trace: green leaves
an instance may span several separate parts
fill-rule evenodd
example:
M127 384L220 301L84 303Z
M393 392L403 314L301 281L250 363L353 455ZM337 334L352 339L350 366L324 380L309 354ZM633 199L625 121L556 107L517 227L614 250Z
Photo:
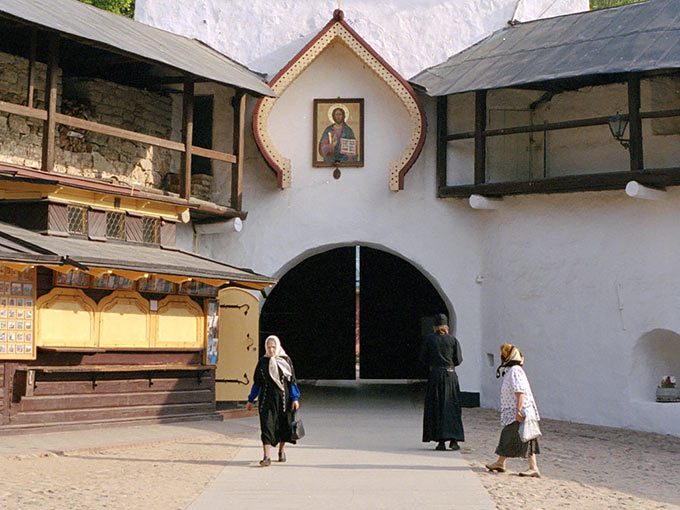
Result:
M596 10L624 5L635 3L637 3L644 0L590 0L590 10Z
M135 4L135 0L78 0L82 2L114 13L132 18L134 17Z

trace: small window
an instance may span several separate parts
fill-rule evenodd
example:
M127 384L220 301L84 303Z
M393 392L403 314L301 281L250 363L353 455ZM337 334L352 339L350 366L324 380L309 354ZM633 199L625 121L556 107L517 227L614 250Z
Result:
M111 212L106 212L106 237L109 238L125 240L125 213Z
M87 210L85 207L73 206L67 206L68 222L68 232L72 233L87 234L88 227L87 218Z
M142 226L143 242L153 244L160 244L160 220L157 218L142 218Z

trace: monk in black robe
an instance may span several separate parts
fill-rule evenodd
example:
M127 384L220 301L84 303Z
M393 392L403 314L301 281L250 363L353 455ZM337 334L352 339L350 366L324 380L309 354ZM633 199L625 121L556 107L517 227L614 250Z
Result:
M426 392L424 408L423 429L423 442L438 441L437 450L446 450L445 442L449 441L449 447L453 450L459 450L458 441L464 441L464 431L462 421L459 384L455 367L461 364L463 359L460 345L456 338L449 334L446 314L436 314L435 319L434 332L426 337L422 344L420 354L420 361L429 368L429 375Z

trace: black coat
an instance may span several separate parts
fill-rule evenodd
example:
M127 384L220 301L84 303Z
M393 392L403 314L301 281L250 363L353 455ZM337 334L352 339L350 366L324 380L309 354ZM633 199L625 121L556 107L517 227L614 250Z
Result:
M290 424L292 420L290 390L291 384L297 384L291 359L285 357L291 368L292 375L290 380L285 382L282 378L284 390L282 391L272 378L269 372L269 357L262 357L255 368L254 381L260 388L258 400L258 409L260 421L262 443L274 446L281 442L289 442L295 444L291 437Z
M464 432L461 413L459 385L455 367L461 364L463 360L460 345L456 338L451 335L441 335L434 333L426 337L421 346L420 361L429 368L429 374L424 405L423 428L423 442L456 440L464 442Z

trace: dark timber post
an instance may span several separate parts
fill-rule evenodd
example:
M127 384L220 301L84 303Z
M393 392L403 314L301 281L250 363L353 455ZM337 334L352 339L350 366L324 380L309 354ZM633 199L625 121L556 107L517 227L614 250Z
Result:
M29 108L33 108L34 104L35 84L35 67L37 47L37 33L36 29L32 29L30 39L29 59L28 76L28 82L27 101L26 103Z
M47 117L44 123L43 130L42 153L41 169L44 171L52 171L54 167L55 155L56 115L58 66L59 54L59 37L57 33L52 33L49 38L49 42L45 94L45 106L47 113Z
M184 82L183 91L182 137L182 140L185 145L185 151L182 155L181 164L181 187L180 194L182 198L189 200L191 193L191 178L192 156L193 134L193 117L194 95L194 81L187 77Z
M628 78L628 99L629 121L630 147L630 171L642 170L644 168L643 149L642 126L640 112L641 103L640 94L640 78L639 74L631 73Z
M475 148L474 171L474 184L484 184L486 180L485 169L486 171L486 139L483 133L486 129L487 94L485 90L475 91Z
M439 197L439 190L447 185L447 166L448 142L447 138L448 132L448 96L437 96L437 141L436 178L437 194Z
M245 154L245 137L244 135L246 96L243 90L237 90L233 98L233 152L237 159L236 163L232 163L231 190L231 208L238 210L242 210L242 192L243 174Z

